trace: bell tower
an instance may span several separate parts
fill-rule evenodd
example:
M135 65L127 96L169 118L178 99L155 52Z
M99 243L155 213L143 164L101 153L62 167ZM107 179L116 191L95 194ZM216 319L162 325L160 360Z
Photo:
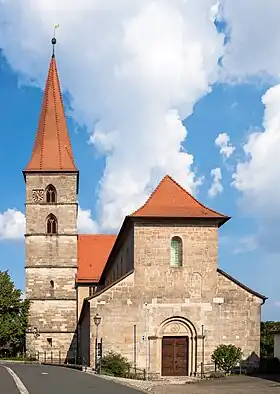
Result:
M75 285L75 279L77 268L77 213L78 171L75 165L65 117L55 56L53 51L48 73L37 133L30 161L23 172L26 185L26 295L31 302L29 317L29 331L26 342L27 350L31 352L40 352L53 353L53 357L58 357L59 352L62 359L75 357L76 345L77 303ZM56 39L51 41L55 45Z

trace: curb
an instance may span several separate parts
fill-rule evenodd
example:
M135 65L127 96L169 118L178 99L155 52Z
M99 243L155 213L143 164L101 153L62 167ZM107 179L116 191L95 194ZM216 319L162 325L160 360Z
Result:
M42 364L38 361L32 361L16 360L0 360L0 365L5 364L13 364L11 363L20 364Z
M70 364L66 364L52 363L42 362L39 364L49 366L61 367L73 369L81 371L85 370L84 369L84 367L80 365Z

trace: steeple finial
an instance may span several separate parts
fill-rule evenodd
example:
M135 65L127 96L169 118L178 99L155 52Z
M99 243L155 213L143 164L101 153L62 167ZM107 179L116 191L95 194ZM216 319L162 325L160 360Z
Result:
M58 24L54 26L54 32L53 37L51 41L51 42L53 46L53 51L52 56L54 59L55 55L55 46L57 42L56 37L56 30L59 26L59 24Z

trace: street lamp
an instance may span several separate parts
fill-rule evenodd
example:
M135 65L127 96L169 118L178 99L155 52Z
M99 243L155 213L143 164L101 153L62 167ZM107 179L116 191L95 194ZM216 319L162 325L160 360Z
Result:
M98 314L97 313L94 317L94 322L97 328L98 328L98 327L100 324L101 320L101 316Z
M97 313L94 317L94 323L96 327L96 331L95 348L95 369L96 373L100 374L100 363L98 351L98 328L101 322L101 316L98 314Z

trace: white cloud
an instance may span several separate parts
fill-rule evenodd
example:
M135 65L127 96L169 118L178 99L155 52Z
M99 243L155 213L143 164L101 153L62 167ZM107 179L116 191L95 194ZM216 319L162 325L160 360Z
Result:
M8 209L4 213L0 213L0 240L19 240L24 239L24 237L26 226L26 219L24 214L20 211L16 209ZM98 230L97 223L93 220L92 215L90 210L82 210L79 205L78 210L78 220L77 224L79 233L96 233Z
M188 134L181 121L191 114L195 103L211 90L210 86L218 79L217 61L223 55L223 35L218 33L212 21L219 8L216 0L199 0L193 1L113 0L11 0L0 2L0 46L12 67L23 75L26 81L36 81L42 87L45 81L48 58L48 44L53 24L59 22L57 53L58 64L63 85L72 94L72 116L81 124L85 124L90 131L95 128L89 141L106 156L106 166L100 186L98 208L101 229L116 229L125 215L135 210L145 200L150 189L155 186L162 176L168 173L194 193L201 181L193 171L194 157L180 146Z
M244 236L239 238L233 247L233 253L236 254L251 252L252 252L258 249L259 245L258 243L258 239L256 235L247 235L249 236Z
M273 0L245 0L247 1L238 0L234 1L230 0L223 0L223 6L220 12L227 22L230 38L225 49L225 55L223 59L223 65L229 76L243 80L251 76L267 73L273 76L279 76L280 64L280 57L274 55L280 52L280 26L279 22L280 2Z
M97 223L92 219L92 215L90 210L82 210L79 206L78 209L78 219L77 223L78 229L78 233L97 233L98 229Z
M220 168L216 168L211 170L211 176L213 177L213 181L211 186L209 190L208 189L208 193L210 197L214 197L223 192L223 187L221 183L222 177L221 170Z
M247 142L244 146L244 152L246 157L245 161L237 164L236 172L233 176L234 180L233 184L243 195L243 201L247 211L257 213L258 217L267 218L280 218L279 202L280 198L280 165L279 161L280 155L280 113L279 109L280 95L280 85L276 85L267 91L262 99L265 106L265 112L263 124L264 131L255 132L249 135Z
M25 217L23 213L16 209L8 209L4 213L0 213L0 239L5 240L18 240L23 239L25 231Z
M268 90L263 97L262 100L265 106L265 112L263 124L264 131L253 132L249 136L244 148L245 160L237 164L236 171L233 175L233 184L242 194L240 204L241 208L249 214L255 216L258 220L258 237L259 243L271 253L279 252L279 228L280 212L279 208L280 194L280 164L279 160L280 156L280 114L279 110L280 92L280 85L276 85Z
M222 246L233 254L237 254L248 253L256 251L259 247L259 239L257 234L243 235L242 236L231 234L231 235L224 236L226 235L220 237L219 241Z
M279 208L280 192L279 178L280 174L280 114L279 110L280 86L276 84L266 92L262 99L265 109L263 124L263 129L251 133L248 138L244 147L245 159L237 164L233 184L241 193L240 206L244 212L256 218L256 234L257 244L269 253L279 253L280 249L279 238L279 226L280 212ZM230 39L226 46L223 60L225 79L241 82L245 80L249 80L253 77L270 78L270 83L278 83L280 74L280 57L274 55L280 51L280 26L279 22L280 2L273 0L261 0L233 1L225 0L221 14L227 20Z
M214 144L220 148L220 154L226 159L228 159L233 153L235 149L235 148L230 142L230 138L227 133L220 133L216 139Z

